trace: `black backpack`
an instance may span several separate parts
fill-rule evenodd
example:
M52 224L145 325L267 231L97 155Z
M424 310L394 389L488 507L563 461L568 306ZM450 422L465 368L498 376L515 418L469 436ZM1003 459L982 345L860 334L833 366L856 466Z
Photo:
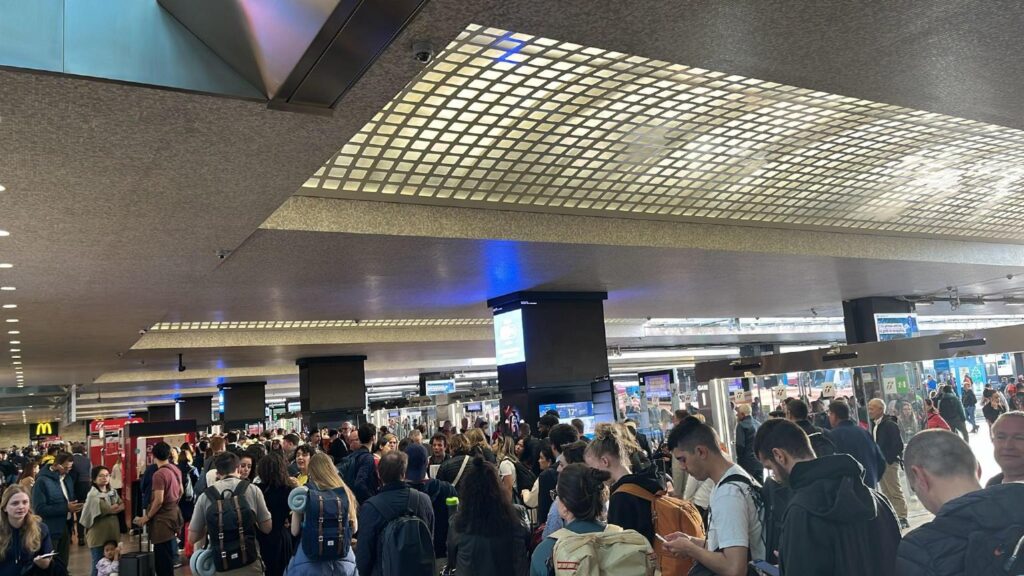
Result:
M404 510L396 516L381 509L371 501L366 502L378 509L378 513L385 518L391 517L382 530L377 547L380 556L381 576L434 576L434 550L430 529L422 519L416 515L412 507L413 489L406 488L408 499Z
M224 572L252 564L258 557L255 536L256 519L254 510L249 506L245 493L251 483L247 480L241 480L234 490L219 491L213 486L208 487L204 492L209 502L206 512L206 524L217 572Z
M965 557L966 575L971 576L1016 576L1024 573L1024 526L1016 524L1004 528L996 532L972 532L967 539L967 548Z
M536 480L536 475L526 466L517 460L507 458L505 459L513 462L516 480L516 488L514 496L519 498L515 501L521 501L520 491L524 489L528 490L531 489Z
M379 490L379 479L375 470L370 473L368 485L359 486L356 480L360 467L368 465L373 468L373 455L365 450L358 450L346 456L336 467L339 475L361 503L371 496L375 495Z
M315 560L333 560L342 559L348 556L351 540L351 525L349 521L349 498L343 487L330 490L319 490L311 481L307 486L306 503L304 511L301 540L301 547L308 558Z

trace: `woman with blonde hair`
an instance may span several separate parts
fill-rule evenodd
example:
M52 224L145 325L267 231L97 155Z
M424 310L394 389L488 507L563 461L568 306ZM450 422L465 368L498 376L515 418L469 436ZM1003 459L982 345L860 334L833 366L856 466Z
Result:
M293 536L300 537L303 529L314 530L318 519L310 517L308 523L305 522L306 499L310 497L310 489L316 497L323 496L325 500L335 496L340 497L342 503L337 512L347 524L343 533L338 535L342 540L337 549L346 551L336 559L319 560L314 558L315 552L307 549L308 540L303 538L285 572L290 576L317 576L323 574L330 574L338 576L357 576L357 569L354 552L351 546L351 537L357 530L357 502L352 492L339 475L331 457L323 453L317 453L312 456L307 467L309 479L307 485L294 489L289 497L291 509L291 532Z
M505 492L515 501L519 499L515 465L518 461L515 454L515 439L511 436L499 436L495 443L496 457L498 461L498 468L500 483Z
M380 458L386 454L397 449L398 445L398 438L393 434L388 433L382 436L378 442L374 455L375 463L379 464Z
M470 456L480 455L487 461L493 464L497 464L497 460L495 455L488 443L487 438L482 429L478 428L474 428L466 432L466 437L470 445Z
M48 529L40 517L32 513L29 492L24 486L12 485L5 489L0 500L0 574L19 575L30 571L32 563L41 570L50 569L51 557L40 558L54 552Z
M607 523L618 525L625 529L632 529L644 535L653 547L654 539L654 527L652 519L651 500L655 494L666 489L654 466L634 471L631 467L631 457L635 451L640 450L639 446L622 424L601 423L596 428L593 441L588 444L584 457L586 464L592 468L607 471L610 476L609 480L611 484Z

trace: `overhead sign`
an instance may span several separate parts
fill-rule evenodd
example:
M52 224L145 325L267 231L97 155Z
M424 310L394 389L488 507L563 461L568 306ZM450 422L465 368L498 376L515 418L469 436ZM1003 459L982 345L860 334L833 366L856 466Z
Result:
M51 437L59 435L59 422L54 421L52 422L41 422L30 425L30 440L33 441L44 440Z
M448 394L456 392L455 379L443 379L441 380L427 380L425 383L425 392L427 396L435 396L441 394Z
M144 421L140 418L114 418L116 419L96 420L89 423L90 433L95 434L102 432L108 433L120 431L128 424L139 423Z
M874 314L876 333L878 341L886 341L911 338L916 337L919 333L916 313L887 313L885 314Z

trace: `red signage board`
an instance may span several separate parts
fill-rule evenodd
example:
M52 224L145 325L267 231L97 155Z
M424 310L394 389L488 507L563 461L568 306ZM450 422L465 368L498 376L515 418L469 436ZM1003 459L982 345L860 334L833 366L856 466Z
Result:
M138 418L116 418L118 419L95 420L90 423L90 433L95 434L99 433L102 429L103 432L114 432L122 430L127 424L134 423L142 423L144 419Z

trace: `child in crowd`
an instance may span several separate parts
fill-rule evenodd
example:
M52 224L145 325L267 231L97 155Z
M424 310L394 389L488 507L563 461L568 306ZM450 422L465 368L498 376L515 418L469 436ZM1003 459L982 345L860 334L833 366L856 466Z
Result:
M120 546L118 542L112 540L105 543L103 548L104 556L98 560L96 567L97 571L97 576L117 576L119 570Z

